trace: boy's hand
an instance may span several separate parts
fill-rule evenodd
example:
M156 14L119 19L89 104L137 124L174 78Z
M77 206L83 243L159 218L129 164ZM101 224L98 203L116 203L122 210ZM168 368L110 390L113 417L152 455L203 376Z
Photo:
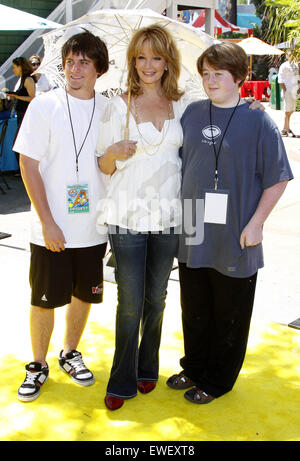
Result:
M246 247L253 246L255 246L261 243L263 238L263 233L262 226L250 223L245 226L245 227L242 232L240 238L240 243L242 250Z
M54 223L50 225L48 224L43 226L43 235L46 249L47 249L54 252L59 252L64 250L65 249L65 245L64 244L66 243L64 235L59 226L56 225L56 223Z

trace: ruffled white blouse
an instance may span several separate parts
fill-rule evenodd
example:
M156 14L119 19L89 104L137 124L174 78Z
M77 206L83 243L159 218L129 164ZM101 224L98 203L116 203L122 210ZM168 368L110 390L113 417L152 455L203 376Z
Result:
M128 160L116 162L116 170L110 178L106 198L99 201L98 206L99 213L97 225L110 224L140 232L155 231L161 231L181 224L181 204L180 200L181 180L181 160L179 156L179 150L183 141L183 134L180 119L187 103L183 97L177 102L173 101L174 119L166 120L161 132L150 122L143 122L138 125L130 112L129 122L129 139L137 142L136 153ZM107 147L124 139L124 133L126 121L127 105L120 96L115 96L110 100L105 114L100 123L100 129L96 155L101 156Z

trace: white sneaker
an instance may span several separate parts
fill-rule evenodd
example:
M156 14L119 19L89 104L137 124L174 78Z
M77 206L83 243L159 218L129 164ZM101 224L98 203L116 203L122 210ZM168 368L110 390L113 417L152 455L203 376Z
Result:
M67 373L67 374L71 376L72 380L76 383L84 386L88 386L94 383L94 378L93 374L85 365L83 361L81 353L75 350L73 350L65 355L67 356L62 356L63 349L59 355L59 365L60 369Z
M41 386L47 381L49 374L49 369L48 365L43 366L38 362L31 362L25 366L26 371L26 375L25 379L23 383L18 390L18 396L19 400L24 401L32 401L36 399L39 395Z

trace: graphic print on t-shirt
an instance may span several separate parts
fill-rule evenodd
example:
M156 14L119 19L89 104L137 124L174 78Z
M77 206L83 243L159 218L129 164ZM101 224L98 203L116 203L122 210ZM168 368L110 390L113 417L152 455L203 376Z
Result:
M215 125L208 125L202 129L202 133L205 138L209 140L212 140L220 136L221 135L221 131L219 127Z

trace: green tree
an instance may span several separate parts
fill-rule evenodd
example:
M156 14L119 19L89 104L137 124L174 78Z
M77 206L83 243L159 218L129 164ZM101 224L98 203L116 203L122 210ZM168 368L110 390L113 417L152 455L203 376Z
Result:
M265 0L252 0L252 2L255 6L256 14L258 17L263 18L265 11L266 7Z
M265 16L269 22L265 32L269 42L274 44L289 40L294 44L293 51L293 55L300 57L300 4L299 0L265 0Z

